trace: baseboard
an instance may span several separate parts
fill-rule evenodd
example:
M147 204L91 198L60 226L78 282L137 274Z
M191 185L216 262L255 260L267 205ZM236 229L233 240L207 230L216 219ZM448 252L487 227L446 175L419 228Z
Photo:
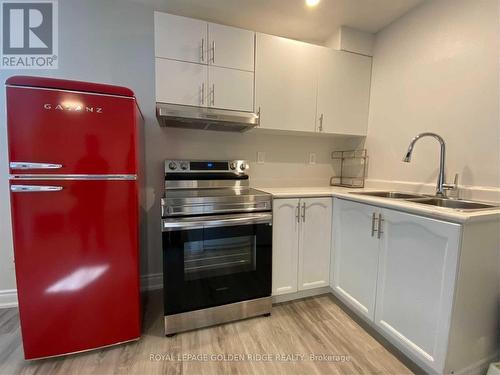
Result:
M18 306L17 291L16 289L9 289L7 290L0 290L0 309L17 307Z
M493 355L489 357L483 359L463 369L454 372L454 374L459 375L478 375L485 374L487 371L490 364L498 360L500 355L500 352L498 352Z
M155 273L153 274L142 275L141 278L141 291L146 291L162 289L163 287L163 274L161 273Z
M331 293L331 288L328 286L322 287L306 290L285 294L273 296L272 297L273 304L291 301L294 300L304 298L315 296L327 293Z

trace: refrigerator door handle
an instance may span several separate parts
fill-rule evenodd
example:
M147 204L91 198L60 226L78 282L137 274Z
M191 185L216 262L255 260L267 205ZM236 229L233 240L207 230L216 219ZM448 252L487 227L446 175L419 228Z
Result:
M29 174L13 174L9 175L9 179L18 181L23 180L88 180L92 180L96 181L105 180L137 180L137 175L129 174L67 174Z
M48 163L28 162L10 162L10 168L13 169L29 170L34 169L58 169L63 168L61 164Z
M30 192L55 192L60 191L64 188L61 186L45 186L23 185L11 185L10 189L12 193L13 192L29 193Z

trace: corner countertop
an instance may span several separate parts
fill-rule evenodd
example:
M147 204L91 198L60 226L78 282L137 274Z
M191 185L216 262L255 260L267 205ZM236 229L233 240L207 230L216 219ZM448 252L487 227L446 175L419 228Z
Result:
M385 198L353 194L356 192L387 190L387 189L348 188L329 186L324 187L294 187L276 188L256 187L256 189L272 194L274 199L285 198L329 197L340 198L385 208L393 209L414 214L451 222L459 223L463 223L475 221L483 221L500 220L500 208L473 212L467 211L461 211L449 208L430 206L400 199Z

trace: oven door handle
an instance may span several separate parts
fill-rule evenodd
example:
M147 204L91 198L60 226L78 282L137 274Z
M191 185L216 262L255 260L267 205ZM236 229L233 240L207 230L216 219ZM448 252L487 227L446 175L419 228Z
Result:
M266 201L262 202L252 202L230 203L199 203L195 204L173 205L162 205L162 214L184 214L192 212L199 215L203 213L203 210L206 206L210 211L215 213L223 211L229 212L232 211L248 212L260 210L270 210L270 202Z
M172 218L162 219L162 231L175 231L197 229L209 228L225 226L248 225L261 224L272 224L272 213L258 213L252 214L223 215L201 217L181 218Z

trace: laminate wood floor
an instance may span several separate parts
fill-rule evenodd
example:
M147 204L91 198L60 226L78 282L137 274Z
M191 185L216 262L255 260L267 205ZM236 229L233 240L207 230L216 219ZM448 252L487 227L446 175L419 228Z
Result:
M49 374L53 375L90 374L135 374L139 375L158 374L267 374L409 374L414 373L398 359L399 355L390 351L373 337L342 309L338 301L329 294L274 305L271 317L260 317L180 334L170 338L163 337L162 295L160 290L145 295L144 333L140 341L90 352L38 361L24 361L20 335L20 329L17 309L0 309L0 375L17 374Z

